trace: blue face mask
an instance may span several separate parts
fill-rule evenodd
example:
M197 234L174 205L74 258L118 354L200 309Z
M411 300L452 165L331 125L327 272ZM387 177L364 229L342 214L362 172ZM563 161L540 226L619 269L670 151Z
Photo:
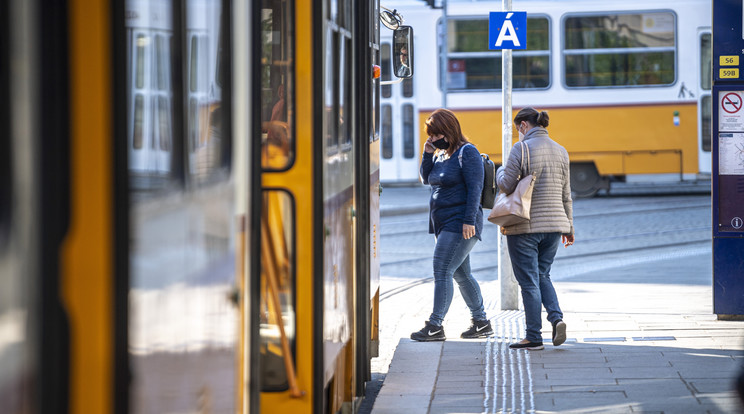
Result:
M449 148L450 144L443 138L432 142L432 145L439 149L445 150Z

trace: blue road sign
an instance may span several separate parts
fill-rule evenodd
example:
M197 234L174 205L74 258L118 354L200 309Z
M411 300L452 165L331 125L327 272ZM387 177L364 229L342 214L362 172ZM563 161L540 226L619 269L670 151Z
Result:
M489 12L489 50L512 49L526 49L527 37L527 12Z

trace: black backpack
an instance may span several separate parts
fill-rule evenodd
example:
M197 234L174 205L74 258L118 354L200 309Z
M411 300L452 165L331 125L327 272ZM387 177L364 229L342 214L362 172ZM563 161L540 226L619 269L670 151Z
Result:
M483 208L490 209L493 207L497 193L496 178L496 171L495 164L490 159L488 155L484 153L480 153L483 162L484 174L484 183L481 198L481 205ZM460 167L462 167L462 147L458 155ZM469 143L468 145L474 145Z

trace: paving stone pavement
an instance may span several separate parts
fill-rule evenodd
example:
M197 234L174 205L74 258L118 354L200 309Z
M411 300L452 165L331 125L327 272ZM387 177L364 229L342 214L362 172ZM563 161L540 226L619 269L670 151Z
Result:
M401 320L410 316L396 316L398 343L372 410L373 414L400 413L510 413L523 412L546 413L632 413L736 413L744 410L733 388L733 380L744 361L744 322L718 320L712 313L711 284L690 283L674 284L674 274L669 275L670 283L624 283L623 275L662 272L683 267L704 273L711 260L710 254L656 262L653 266L637 264L603 272L604 280L589 282L566 280L555 283L568 328L568 341L559 347L550 345L550 328L546 321L543 327L545 351L510 350L507 344L521 339L524 333L524 317L521 311L499 311L496 302L489 302L487 311L496 332L492 338L477 340L459 340L459 331L466 329L467 314L456 297L444 326L449 335L445 342L419 343L408 340L408 333L419 328L423 318L407 324ZM482 283L484 298L497 297L498 281ZM421 301L431 292L413 294ZM407 303L414 308L422 303ZM422 310L416 317L428 314Z

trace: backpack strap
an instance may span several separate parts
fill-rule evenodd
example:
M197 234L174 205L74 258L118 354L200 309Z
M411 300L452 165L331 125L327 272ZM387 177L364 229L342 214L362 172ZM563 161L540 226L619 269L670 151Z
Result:
M466 146L470 145L475 146L471 143L466 143L468 144L463 145L459 150L458 158L460 167L462 168L462 154L463 150Z

